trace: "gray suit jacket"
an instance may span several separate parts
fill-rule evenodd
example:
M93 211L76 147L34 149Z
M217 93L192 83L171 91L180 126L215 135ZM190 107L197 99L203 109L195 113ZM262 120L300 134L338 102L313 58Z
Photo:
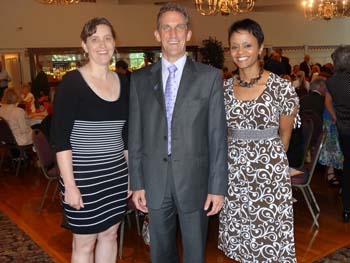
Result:
M227 157L227 134L221 73L217 70L206 65L194 62L187 58L181 80L174 108L172 123L172 165L176 194L180 208L183 212L188 212L203 208L208 193L223 195L227 195L228 180ZM129 136L129 169L131 185L131 190L145 190L148 208L159 209L162 203L166 186L167 162L167 124L162 82L161 61L150 66L132 73L130 89Z

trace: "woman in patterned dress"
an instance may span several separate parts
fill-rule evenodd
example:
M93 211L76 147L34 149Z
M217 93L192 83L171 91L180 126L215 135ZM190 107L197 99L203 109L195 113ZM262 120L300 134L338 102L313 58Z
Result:
M289 81L262 69L259 59L263 50L263 44L264 36L260 26L255 21L248 19L235 22L229 29L229 41L231 56L239 71L237 76L224 82L226 115L228 126L229 188L223 209L220 215L219 235L218 246L228 257L240 262L248 263L269 262L296 262L293 220L292 193L286 154L293 126L297 121L299 102L294 89Z
M326 133L326 137L323 145L321 150L318 162L323 165L327 167L327 179L330 184L335 186L339 185L339 180L341 176L343 165L343 155L341 151L338 138L338 134L336 126L336 116L333 105L332 98L328 90L326 90L325 95L325 107L323 115L323 129ZM333 168L333 173L328 172Z
M89 58L88 63L79 69L67 73L56 92L54 107L54 142L57 155L57 160L61 174L62 196L62 202L69 226L73 234L73 245L71 262L115 263L117 255L117 232L120 222L125 214L128 195L128 176L126 138L127 131L126 124L128 117L128 81L109 69L109 65L115 50L115 33L112 26L106 18L93 18L85 24L81 33L82 47Z

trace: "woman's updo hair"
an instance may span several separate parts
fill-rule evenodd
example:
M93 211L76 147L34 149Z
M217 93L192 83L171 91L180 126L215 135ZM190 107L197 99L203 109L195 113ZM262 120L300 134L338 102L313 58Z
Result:
M97 17L90 20L84 25L82 31L80 35L81 40L86 43L88 37L92 36L95 32L96 34L97 26L100 25L105 25L109 27L111 31L112 35L115 40L116 36L113 26L106 18L101 18Z
M5 104L15 104L19 102L19 96L15 89L13 88L6 88L3 95L2 102Z
M230 46L230 39L233 33L236 32L243 31L241 30L247 31L251 34L257 39L260 48L264 41L264 34L261 27L260 26L257 22L251 19L244 19L235 22L231 25L228 31L228 41Z

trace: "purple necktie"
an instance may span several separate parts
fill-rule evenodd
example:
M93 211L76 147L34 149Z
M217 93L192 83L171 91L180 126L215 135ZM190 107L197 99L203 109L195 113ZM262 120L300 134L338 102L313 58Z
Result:
M166 82L165 93L165 103L167 116L168 132L168 153L170 156L171 152L171 124L173 111L176 98L176 87L175 72L177 71L177 67L173 64L168 67L169 75Z

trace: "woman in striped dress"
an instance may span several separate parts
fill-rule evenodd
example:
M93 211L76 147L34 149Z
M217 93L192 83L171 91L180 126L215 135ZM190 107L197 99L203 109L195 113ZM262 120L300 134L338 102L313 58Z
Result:
M66 74L56 94L54 108L54 138L58 164L61 172L62 198L63 205L73 236L72 262L116 262L117 250L117 230L120 222L126 210L127 199L129 195L128 188L128 178L126 137L127 131L126 126L128 115L128 83L126 79L109 70L109 64L115 50L115 33L109 21L104 18L94 18L85 24L81 33L82 46L89 59L88 63L79 69Z

